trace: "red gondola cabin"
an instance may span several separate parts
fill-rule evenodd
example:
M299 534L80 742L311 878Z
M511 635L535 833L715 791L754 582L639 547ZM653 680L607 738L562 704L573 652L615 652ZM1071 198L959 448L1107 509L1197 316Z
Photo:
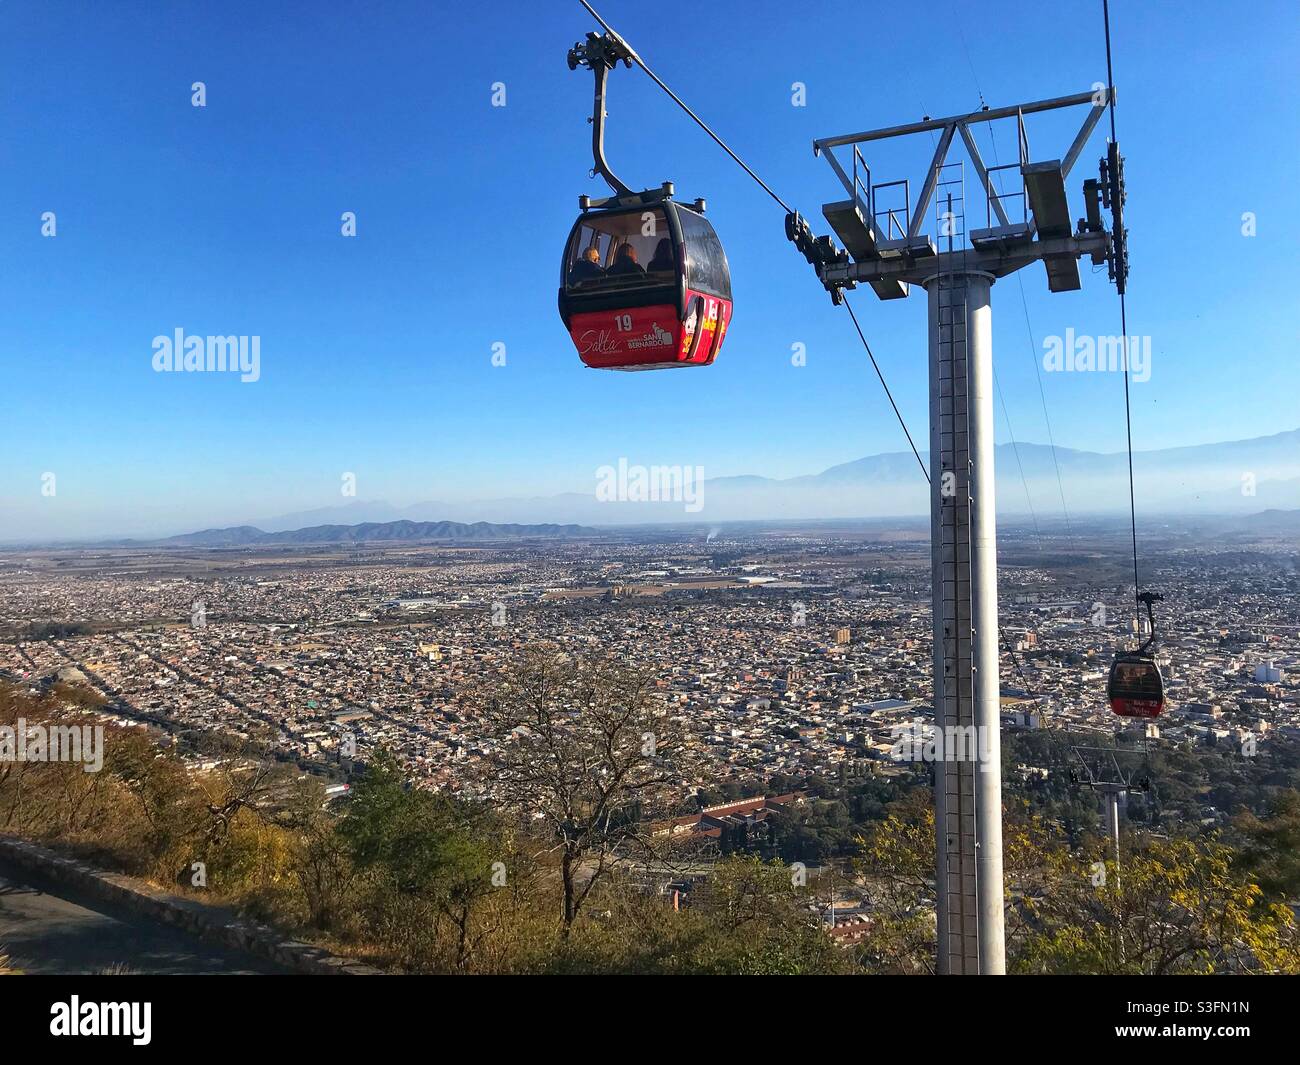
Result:
M727 257L710 223L702 215L702 202L691 208L665 199L653 204L587 211L576 220L565 248L559 294L559 312L585 366L602 369L641 370L712 364L721 348L733 309Z
M1111 710L1119 716L1133 718L1155 718L1162 712L1165 702L1162 679L1158 668L1152 658L1141 654L1119 654L1112 663L1107 686L1107 695Z

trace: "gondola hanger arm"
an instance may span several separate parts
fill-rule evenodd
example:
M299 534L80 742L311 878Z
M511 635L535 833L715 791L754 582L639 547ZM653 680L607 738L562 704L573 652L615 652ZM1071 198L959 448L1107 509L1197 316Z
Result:
M1163 601L1163 594L1148 591L1139 593L1137 597L1138 602L1146 606L1149 623L1149 635L1139 648L1139 653L1145 654L1154 643L1156 638L1156 630L1153 607L1154 603Z

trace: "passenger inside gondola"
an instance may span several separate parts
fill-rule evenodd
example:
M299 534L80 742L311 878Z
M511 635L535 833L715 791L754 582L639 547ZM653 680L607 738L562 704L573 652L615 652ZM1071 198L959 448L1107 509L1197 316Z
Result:
M584 249L580 258L576 260L570 270L568 279L569 285L578 285L589 281L593 281L605 276L605 272L600 265L600 253L598 248L593 245Z
M608 276L635 275L645 275L645 270L639 263L635 247L629 243L622 243L616 253L615 260L607 272Z
M1126 694L1134 691L1143 692L1151 687L1151 676L1154 668L1151 664L1144 662L1127 662L1121 661L1116 663L1115 672L1115 681L1116 687L1123 690Z
M653 257L647 268L648 272L673 272L677 268L672 251L671 241L666 238L661 238L658 243Z

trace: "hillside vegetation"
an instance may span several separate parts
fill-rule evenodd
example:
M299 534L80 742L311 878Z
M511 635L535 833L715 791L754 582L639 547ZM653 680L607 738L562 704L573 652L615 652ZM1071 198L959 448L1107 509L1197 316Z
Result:
M80 764L0 760L0 831L69 849L114 868L244 911L293 933L400 971L480 973L925 973L934 952L933 819L922 787L887 802L840 848L850 854L836 876L851 878L871 899L872 919L850 948L833 944L813 903L827 898L828 882L802 883L787 861L744 852L719 856L667 844L647 827L671 796L674 758L685 757L655 705L653 684L602 663L571 663L532 656L466 703L494 716L507 742L493 771L518 808L471 802L410 785L394 756L379 751L344 801L326 803L322 782L276 762L254 740L229 747L200 771L143 729L108 726L103 770L87 774ZM1269 815L1239 821L1230 841L1215 834L1161 839L1133 830L1120 869L1093 836L1069 841L1055 822L1013 801L1006 828L1009 959L1018 971L1111 973L1300 972L1300 940L1288 901L1300 887L1290 846L1300 829L1300 796L1287 790ZM45 692L0 684L0 728L93 721L94 694L57 684ZM692 870L685 906L660 890L676 867ZM663 746L647 750L645 720L658 721ZM205 885L196 887L195 863L202 863Z

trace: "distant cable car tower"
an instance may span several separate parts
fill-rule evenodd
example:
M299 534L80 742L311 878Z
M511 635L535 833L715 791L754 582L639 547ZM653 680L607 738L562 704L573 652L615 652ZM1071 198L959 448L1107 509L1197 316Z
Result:
M1109 265L1111 279L1123 293L1127 271L1126 232L1123 225L1123 159L1112 141L1098 178L1084 182L1085 217L1073 226L1065 184L1114 92L1099 86L1097 91L813 141L814 154L824 156L849 197L823 205L823 214L844 248L828 236L817 237L797 212L787 216L786 233L813 266L835 303L843 302L843 291L865 282L882 301L906 297L914 283L927 289L929 328L931 536L934 651L933 676L936 729L974 729L979 760L953 759L946 743L944 761L935 767L936 861L939 972L953 974L1005 972L1001 782L991 294L994 281L1041 260L1051 293L1080 289L1079 258ZM934 153L914 202L908 181L874 182L859 144L924 133L939 134ZM1030 153L1025 118L1034 114L1083 106L1090 109L1063 157L1035 162ZM985 168L971 128L1001 120L1015 120L1019 158L1006 166ZM963 163L946 161L953 142L961 138L984 200L985 226L968 230ZM1014 190L999 193L992 178L1000 170ZM938 241L923 230L933 204ZM846 167L834 150L847 147L852 153ZM1112 212L1109 231L1101 220L1103 206Z

